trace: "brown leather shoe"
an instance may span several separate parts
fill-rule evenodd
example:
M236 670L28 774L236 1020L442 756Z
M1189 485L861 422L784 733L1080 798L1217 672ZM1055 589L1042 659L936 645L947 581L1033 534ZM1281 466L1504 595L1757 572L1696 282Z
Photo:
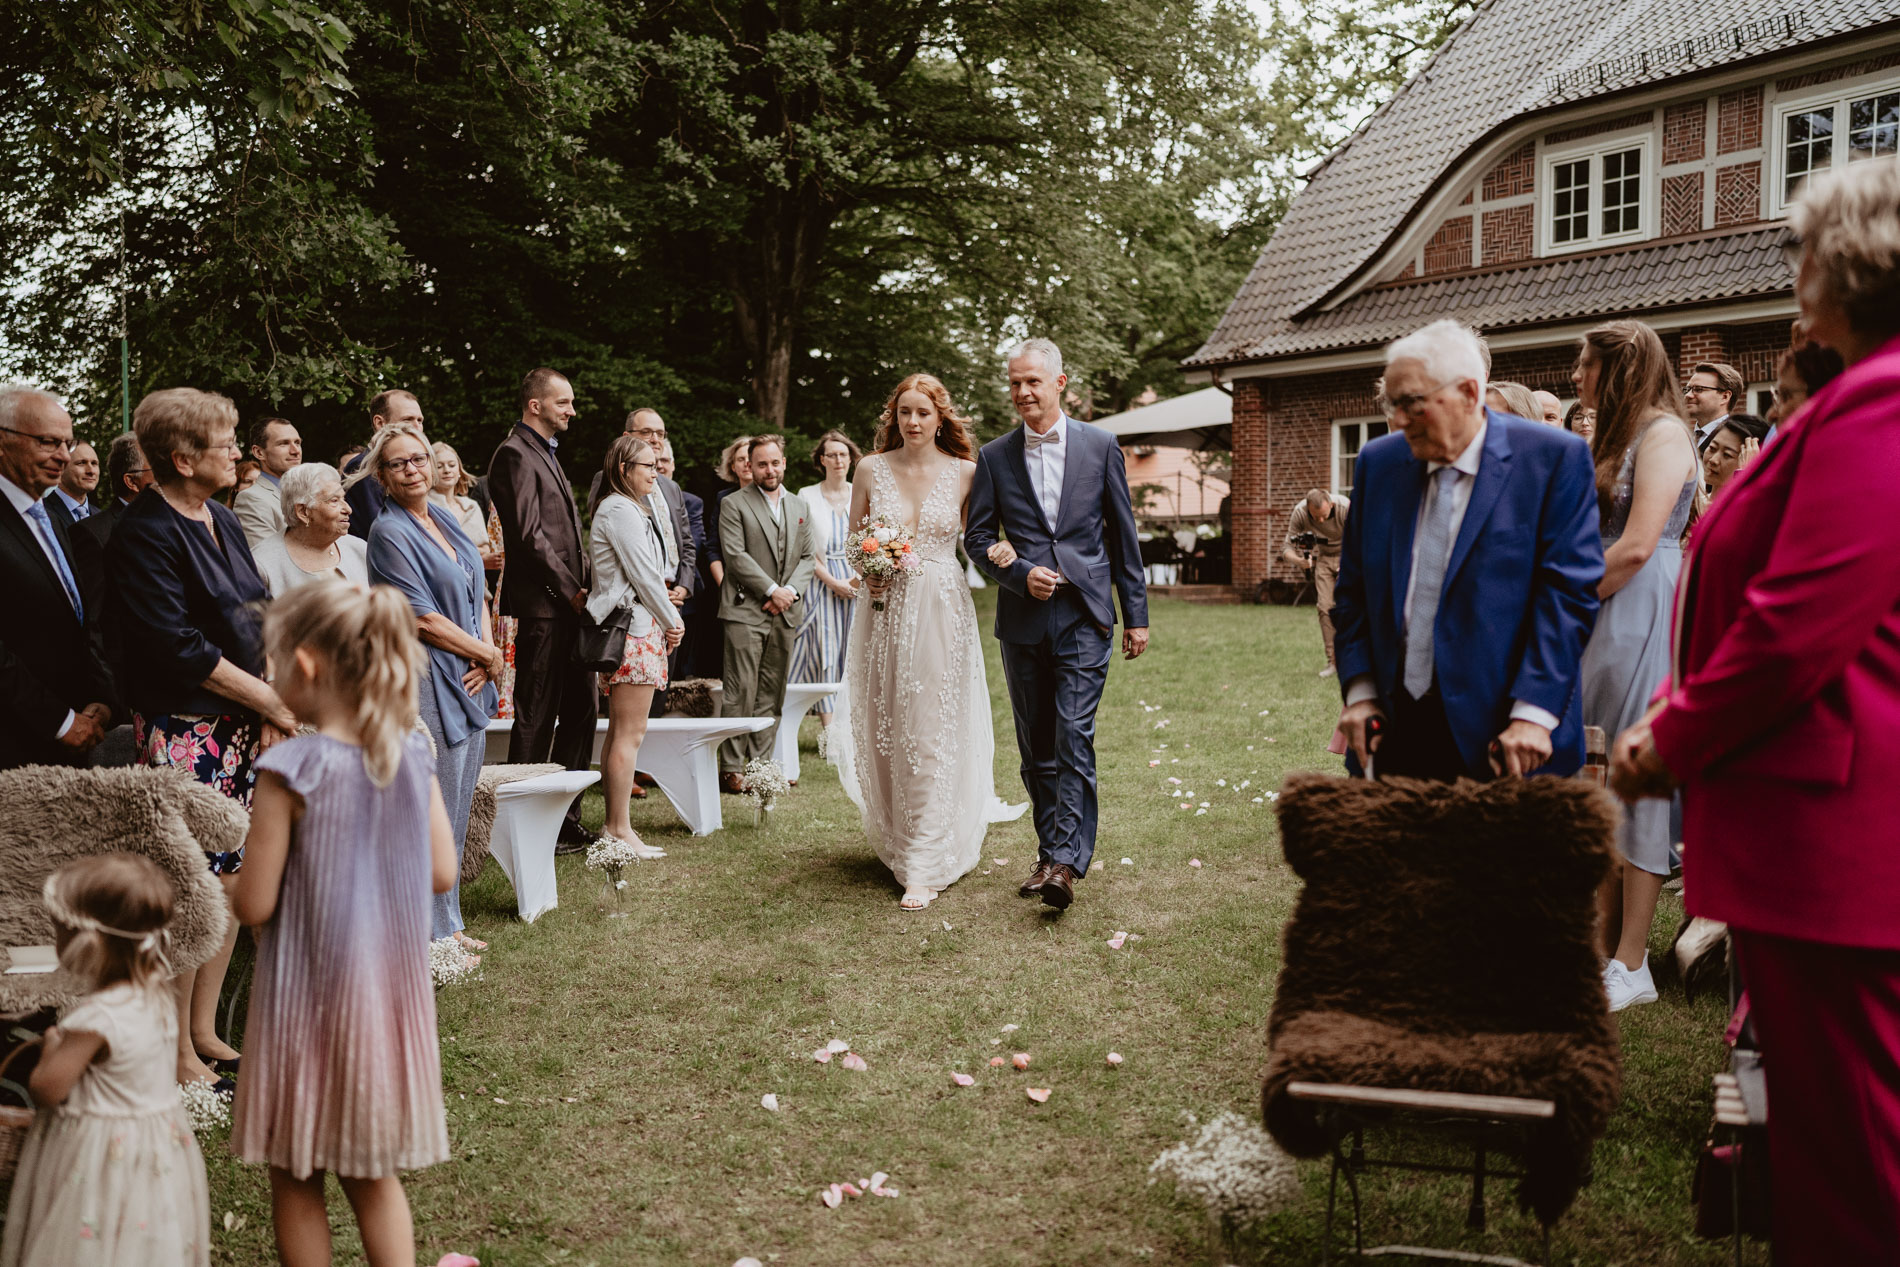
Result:
M1067 864L1052 864L1049 868L1049 873L1040 890L1042 903L1061 911L1070 906L1073 900L1073 884L1076 873Z
M1025 897L1035 897L1040 893L1049 876L1052 864L1045 861L1039 861L1035 869L1019 888L1019 895Z
M745 791L742 775L736 772L721 773L720 780L721 791L728 794L743 795Z

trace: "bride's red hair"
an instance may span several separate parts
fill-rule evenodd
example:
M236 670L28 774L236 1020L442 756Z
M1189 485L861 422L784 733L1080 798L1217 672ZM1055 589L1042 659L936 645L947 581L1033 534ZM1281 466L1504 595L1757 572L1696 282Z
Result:
M975 449L969 433L969 420L957 411L944 384L935 376L925 373L915 373L906 377L896 386L879 418L879 427L874 444L875 452L887 452L903 447L903 435L894 420L898 401L905 392L915 391L925 395L936 409L940 423L935 442L940 451L963 460L974 460Z

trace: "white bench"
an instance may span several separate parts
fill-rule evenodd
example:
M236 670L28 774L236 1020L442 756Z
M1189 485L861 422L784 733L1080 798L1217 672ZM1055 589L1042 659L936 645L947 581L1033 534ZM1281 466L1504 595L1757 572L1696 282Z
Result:
M799 729L804 717L817 702L842 690L842 683L792 683L787 685L778 732L775 737L773 757L788 781L796 783L800 777Z
M695 837L708 835L722 827L717 755L717 746L730 737L763 731L773 724L770 718L698 718L666 717L651 719L640 751L639 768L653 777ZM505 763L513 720L501 719L488 723L486 739L486 762ZM593 761L598 764L609 724L605 718L597 721L593 750Z
M506 783L494 789L496 812L489 840L489 851L506 874L517 895L517 910L523 921L532 922L541 914L558 905L554 858L560 823L573 800L602 777L597 771L555 771Z

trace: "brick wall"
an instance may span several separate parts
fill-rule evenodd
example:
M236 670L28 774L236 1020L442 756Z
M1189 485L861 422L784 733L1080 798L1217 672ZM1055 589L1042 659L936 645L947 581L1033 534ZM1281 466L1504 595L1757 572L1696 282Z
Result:
M1427 244L1423 254L1423 271L1426 276L1467 269L1472 266L1472 243L1473 221L1472 216L1466 215L1446 220Z
M1702 160L1706 151L1707 110L1705 101L1697 100L1667 107L1664 112L1663 127L1662 164L1666 166Z
M1487 211L1482 214L1482 262L1485 266L1531 259L1533 252L1534 230L1534 207L1529 204Z
M1518 149L1501 161L1482 178L1481 197L1486 202L1532 193L1534 187L1535 141L1527 141Z
M1686 381L1699 363L1726 363L1729 358L1728 342L1725 331L1718 327L1686 329L1680 333L1676 359L1679 380Z
M1717 144L1716 151L1718 155L1756 148L1761 145L1763 98L1763 87L1756 85L1738 89L1721 95L1718 101Z
M1700 171L1683 174L1664 176L1661 188L1661 236L1668 237L1698 232L1702 229L1704 177Z
M1715 181L1714 221L1717 228L1757 222L1761 217L1761 161L1754 161L1718 169Z
M1268 573L1270 551L1267 542L1271 534L1269 487L1267 479L1270 442L1266 395L1270 380L1251 377L1233 382L1232 425L1233 446L1230 485L1230 530L1234 537L1232 557L1233 581L1248 595Z

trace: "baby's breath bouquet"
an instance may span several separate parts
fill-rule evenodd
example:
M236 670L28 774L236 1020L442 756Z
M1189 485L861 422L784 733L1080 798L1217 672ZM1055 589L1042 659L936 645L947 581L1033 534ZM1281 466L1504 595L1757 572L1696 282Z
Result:
M1294 1162L1255 1121L1228 1111L1207 1124L1192 1143L1181 1142L1162 1152L1150 1166L1151 1184L1163 1177L1172 1178L1177 1196L1199 1202L1225 1241L1294 1203L1301 1193Z
M179 1097L195 1134L205 1134L230 1125L232 1100L229 1093L216 1090L214 1084L194 1080L179 1084Z
M591 870L604 871L619 906L620 894L628 882L623 878L623 870L639 860L632 843L614 836L603 834L594 840L586 850L585 865Z
M761 821L772 811L778 798L790 791L790 785L778 763L770 758L755 758L747 763L740 782L744 790L753 800Z
M432 983L437 988L470 979L478 973L478 960L453 936L431 941L429 958Z

